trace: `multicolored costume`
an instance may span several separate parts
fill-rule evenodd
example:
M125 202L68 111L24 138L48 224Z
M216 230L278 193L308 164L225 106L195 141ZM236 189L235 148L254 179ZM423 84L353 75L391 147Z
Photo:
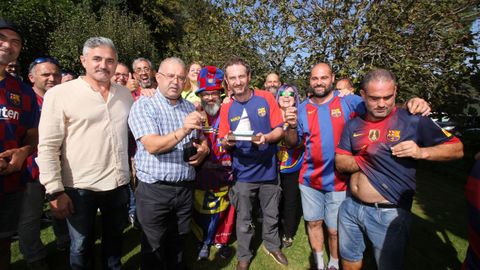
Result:
M196 177L194 197L194 208L192 229L196 236L206 245L217 244L227 245L233 230L234 224L234 210L231 206L228 196L229 189L232 184L232 172L230 155L221 147L218 139L219 113L214 116L207 115L207 120L204 125L203 132L208 141L208 144L211 151L204 163L197 172Z

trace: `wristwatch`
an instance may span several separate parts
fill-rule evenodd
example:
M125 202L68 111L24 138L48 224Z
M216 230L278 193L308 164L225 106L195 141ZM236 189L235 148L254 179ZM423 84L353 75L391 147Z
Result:
M49 202L57 199L57 197L64 193L64 191L60 191L58 192L57 192L50 194L47 193L45 196L46 198Z

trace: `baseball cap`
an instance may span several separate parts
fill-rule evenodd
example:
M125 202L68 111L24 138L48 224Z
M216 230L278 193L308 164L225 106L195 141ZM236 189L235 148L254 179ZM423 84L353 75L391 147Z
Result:
M223 88L222 84L224 77L224 72L220 69L214 66L207 66L203 68L202 68L198 76L197 80L199 89L195 92L197 96L202 92L205 91L211 91L222 90L223 92Z
M0 18L0 29L9 29L15 32L23 39L23 37L22 32L21 32L19 27L14 23L10 21L3 18Z

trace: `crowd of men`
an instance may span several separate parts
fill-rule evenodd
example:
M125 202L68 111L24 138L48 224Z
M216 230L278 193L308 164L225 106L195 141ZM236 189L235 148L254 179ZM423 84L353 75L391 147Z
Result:
M282 198L290 196L287 204L293 204L299 196L314 261L312 269L361 269L366 238L372 243L378 269L403 269L404 255L411 217L410 210L415 190L415 160L445 161L462 158L463 146L459 140L433 123L426 115L431 111L428 102L414 97L405 104L396 104L397 82L394 74L384 69L374 69L363 78L359 96L354 94L353 83L347 79L336 80L329 63L318 63L310 70L310 97L301 103L296 87L282 84L278 73L269 73L265 81L265 91L251 88L251 69L244 59L233 57L222 68L207 66L196 72L201 110L181 96L189 75L183 61L175 57L163 59L156 72L147 58L133 60L132 73L127 65L118 62L118 54L112 40L102 37L92 37L85 42L80 60L85 72L83 76L63 83L59 63L52 57L37 58L30 64L28 77L31 87L6 72L7 66L18 58L23 42L22 33L15 24L0 18L0 135L0 269L8 269L11 236L18 231L21 251L31 269L47 269L45 248L40 239L40 222L45 198L49 201L58 248L69 244L71 269L93 269L95 256L93 252L98 211L100 216L102 250L101 263L104 269L121 269L122 240L127 221L141 230L141 269L185 269L184 253L193 218L193 230L200 242L198 260L208 260L211 246L216 246L222 258L228 258L233 253L229 246L233 229L237 240L237 269L249 269L253 257L252 244L257 218L261 219L263 248L279 265L288 265L288 259L281 250L292 245L294 233L290 231L296 215L285 215L285 211L296 211L281 204ZM324 262L324 225L326 230L329 253L328 262ZM296 153L295 170L283 170L289 167L289 153ZM293 174L293 187L279 178L279 174ZM280 156L279 145L285 148Z

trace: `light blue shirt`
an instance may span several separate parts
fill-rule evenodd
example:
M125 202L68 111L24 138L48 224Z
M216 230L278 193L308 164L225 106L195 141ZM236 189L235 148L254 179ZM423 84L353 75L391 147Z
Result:
M176 130L183 127L183 123L186 116L195 110L195 106L181 97L174 106L163 96L157 87L156 94L152 97L142 97L135 102L130 111L128 122L130 128L136 141L137 151L135 155L136 175L140 181L147 183L154 183L158 181L176 182L190 180L194 180L195 176L195 169L183 160L183 146L194 138L198 138L198 132L194 131L183 139L170 151L158 154L150 154L144 147L140 140L143 136L155 134L163 136Z

